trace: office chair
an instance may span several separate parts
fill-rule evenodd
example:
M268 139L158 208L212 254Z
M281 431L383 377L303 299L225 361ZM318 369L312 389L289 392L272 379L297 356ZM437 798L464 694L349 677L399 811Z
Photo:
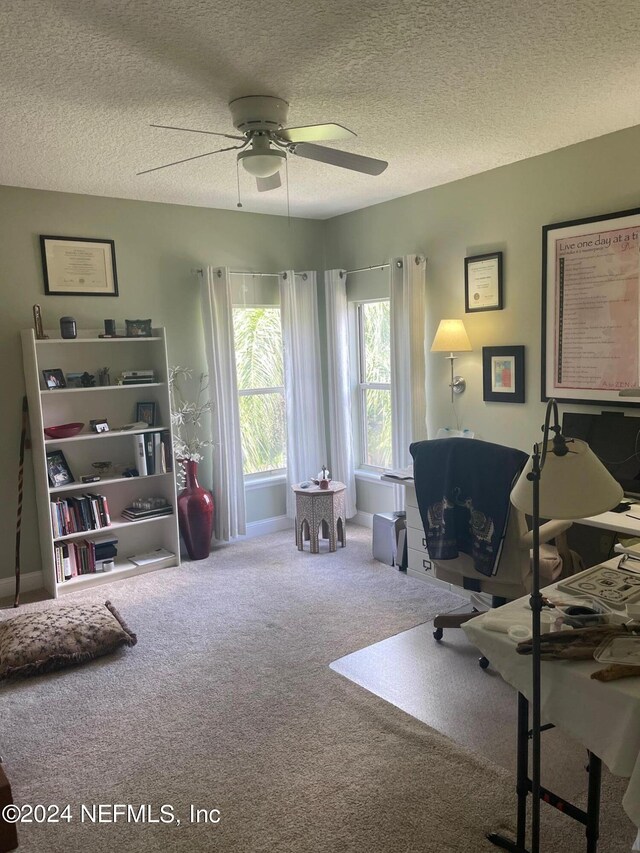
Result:
M444 628L459 627L478 613L479 607L495 607L527 594L531 586L531 564L532 532L528 530L526 516L510 504L511 486L529 457L520 451L478 440L450 439L416 442L409 447L414 460L414 478L416 493L434 576L440 580L469 590L477 596L473 612L462 614L438 614L434 621L434 639L441 641ZM553 520L541 525L541 579L543 586L580 569L580 558L567 547L565 532L572 522ZM480 658L481 667L489 666L486 658ZM556 548L545 543L556 540Z

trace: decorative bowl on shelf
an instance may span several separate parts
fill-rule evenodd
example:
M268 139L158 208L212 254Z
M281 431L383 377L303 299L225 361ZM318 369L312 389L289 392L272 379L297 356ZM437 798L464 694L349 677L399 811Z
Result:
M84 426L84 423L78 422L63 424L44 428L44 432L48 437L56 439L72 437L80 432Z

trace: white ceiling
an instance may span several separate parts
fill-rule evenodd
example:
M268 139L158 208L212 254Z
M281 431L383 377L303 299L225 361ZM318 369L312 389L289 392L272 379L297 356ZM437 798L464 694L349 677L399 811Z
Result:
M0 183L88 194L236 209L235 152L231 151L136 178L136 171L231 144L230 140L149 128L155 122L234 133L227 104L234 96L272 94L290 101L290 125L335 121L354 129L359 138L334 146L390 161L388 170L375 178L291 156L289 167L291 215L324 218L410 193L640 123L640 18L637 0L368 0L306 0L1 0L0 15ZM259 195L249 174L240 171L243 209L287 215L286 188Z

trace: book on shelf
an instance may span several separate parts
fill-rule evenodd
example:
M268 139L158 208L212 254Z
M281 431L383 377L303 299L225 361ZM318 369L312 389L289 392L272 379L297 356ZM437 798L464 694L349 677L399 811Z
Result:
M111 522L107 499L104 495L86 493L85 495L69 497L65 499L59 498L50 502L51 519L54 538L60 538L74 533L95 530L110 526Z
M154 458L154 433L143 433L145 455L145 459L147 471L147 475L151 476L156 473Z
M169 504L165 506L152 509L139 509L133 506L127 507L122 511L122 516L127 519L132 520L137 520L160 516L171 515L173 512L173 507Z
M135 465L139 476L147 476L148 472L147 470L145 449L144 434L135 434L132 438L134 443L135 461Z
M173 471L170 435L169 430L158 430L142 433L138 433L132 436L136 468L140 477L166 473Z
M87 539L69 543L60 543L54 546L56 581L61 584L78 576L97 573L102 571L102 560L112 558L116 555L100 556L95 542Z

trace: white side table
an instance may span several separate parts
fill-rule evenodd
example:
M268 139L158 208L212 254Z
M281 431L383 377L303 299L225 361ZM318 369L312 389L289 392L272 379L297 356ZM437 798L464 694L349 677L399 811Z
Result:
M305 540L310 540L310 553L319 553L319 529L322 524L323 535L329 539L329 552L336 552L338 539L345 548L346 541L345 484L338 481L330 481L327 490L314 484L302 489L299 483L292 486L296 499L295 540L299 551L303 550Z

